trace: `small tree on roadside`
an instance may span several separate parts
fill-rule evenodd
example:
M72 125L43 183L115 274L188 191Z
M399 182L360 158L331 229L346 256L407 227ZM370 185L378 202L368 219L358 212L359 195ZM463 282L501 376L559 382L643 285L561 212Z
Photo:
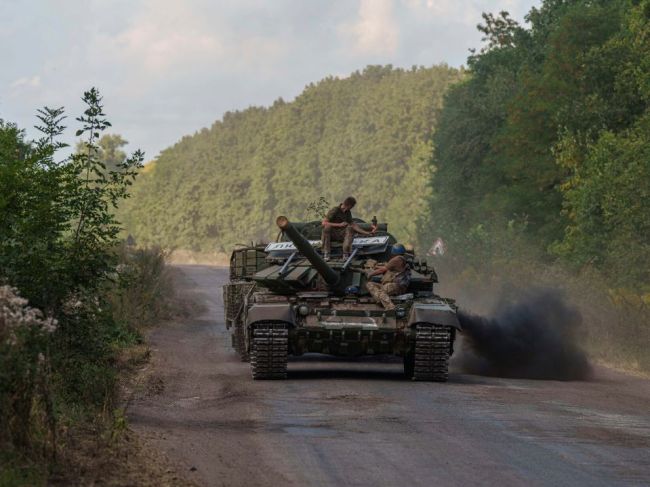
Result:
M111 126L104 113L102 99L97 89L93 88L83 94L86 110L77 120L82 126L75 134L82 137L83 150L57 161L60 150L67 146L57 139L66 130L64 108L44 108L38 111L39 129L43 135L37 142L29 142L15 125L0 120L0 288L4 294L3 310L16 309L5 316L0 314L0 405L10 405L6 421L0 421L0 443L7 441L24 450L28 449L34 428L30 424L39 404L44 402L50 431L54 434L54 410L59 410L66 404L80 409L98 407L110 411L114 390L114 345L122 331L113 318L106 296L109 286L117 277L116 271L119 224L114 215L116 206L125 198L144 157L140 150L109 165L102 157L101 133ZM50 383L55 391L56 408L51 406Z

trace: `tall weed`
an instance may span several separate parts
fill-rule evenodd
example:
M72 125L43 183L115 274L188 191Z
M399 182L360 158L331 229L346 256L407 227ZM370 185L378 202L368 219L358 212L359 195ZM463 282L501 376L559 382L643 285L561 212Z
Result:
M52 444L55 438L55 427L50 384L50 364L49 349L50 337L57 329L57 321L50 317L44 317L41 311L28 306L27 300L21 297L16 290L7 285L0 286L0 412L0 447L3 451L15 448L38 453L46 451L53 451Z
M158 247L138 248L123 244L118 251L120 262L116 270L118 277L116 284L109 293L109 299L112 306L113 316L119 323L126 324L134 330L139 330L161 319L168 317L171 312L173 293L170 273L165 263L170 253Z

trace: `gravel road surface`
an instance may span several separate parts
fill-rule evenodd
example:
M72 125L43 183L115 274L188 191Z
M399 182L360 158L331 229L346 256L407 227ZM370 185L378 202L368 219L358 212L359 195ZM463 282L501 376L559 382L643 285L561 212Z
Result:
M129 405L128 413L132 426L155 446L163 450L189 479L206 486L254 486L259 485L322 486L543 485L602 486L625 485L650 485L650 381L599 369L589 383L503 379L466 375L452 370L448 384L403 381L401 361L342 361L319 356L292 359L287 381L252 381L249 368L231 349L229 333L223 323L221 287L227 280L227 269L205 266L180 266L179 288L206 307L197 317L158 328L150 335L153 356L148 383L156 385L150 394L142 394Z

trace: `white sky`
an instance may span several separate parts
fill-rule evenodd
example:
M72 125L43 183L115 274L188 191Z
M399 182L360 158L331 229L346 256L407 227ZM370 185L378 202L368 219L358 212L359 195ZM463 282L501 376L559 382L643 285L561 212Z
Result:
M307 84L331 75L344 76L369 64L390 64L401 67L447 63L455 67L465 63L469 48L480 46L480 34L476 29L483 11L494 12L507 9L519 22L538 0L114 0L0 0L0 117L27 129L28 136L36 137L34 112L41 106L66 106L71 128L82 107L79 100L84 90L96 85L102 93L113 130L131 142L129 148L143 148L149 160L183 136L210 125L228 110L243 109L251 105L270 105L276 98L293 99ZM66 142L73 142L71 129Z

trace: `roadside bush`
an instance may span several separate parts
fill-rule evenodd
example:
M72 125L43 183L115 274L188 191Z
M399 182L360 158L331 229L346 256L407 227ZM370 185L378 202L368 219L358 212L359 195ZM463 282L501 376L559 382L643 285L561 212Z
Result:
M0 286L0 412L0 450L16 448L29 450L32 446L39 446L47 449L55 435L51 393L49 382L49 369L50 365L48 349L50 337L57 328L57 321L51 317L44 317L39 310L29 307L26 299L20 297L16 290L7 285ZM41 440L34 445L34 438Z
M110 424L115 407L116 362L120 348L140 340L131 320L113 301L115 290L127 296L134 287L134 299L150 294L146 316L152 315L161 291L148 289L164 274L164 256L157 252L153 258L135 257L130 264L137 269L134 279L122 279L118 270L121 254L118 250L121 227L114 215L115 209L124 198L143 161L143 152L137 151L108 168L101 158L99 135L111 125L104 116L101 94L94 88L84 93L85 112L75 120L82 126L75 134L82 137L81 150L58 161L57 154L66 145L56 140L65 130L63 108L39 110L38 117L43 137L35 142L27 141L23 132L14 125L0 120L0 284L11 284L0 289L0 438L3 464L18 466L12 470L3 468L0 477L6 483L28 481L22 473L31 463L42 466L42 460L56 453L56 432L80 421L94 421L103 415Z

